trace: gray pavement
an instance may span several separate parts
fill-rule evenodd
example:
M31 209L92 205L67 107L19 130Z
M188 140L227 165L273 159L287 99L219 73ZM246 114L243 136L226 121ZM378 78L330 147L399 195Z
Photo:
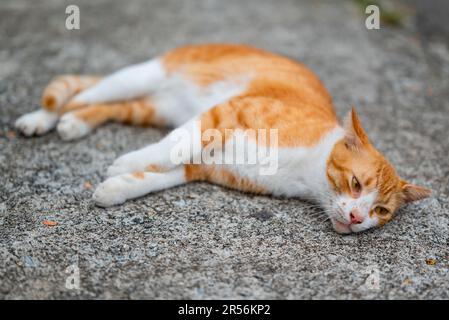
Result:
M70 1L48 0L42 1L4 0L0 5L0 297L7 299L79 298L158 299L258 298L291 299L379 298L400 299L449 298L448 204L449 150L449 49L444 37L424 38L413 17L400 29L382 25L381 30L365 30L361 8L349 1L177 1ZM103 180L107 166L119 155L158 140L168 131L130 127L113 124L103 127L85 139L74 142L62 142L55 132L43 137L27 139L15 133L12 124L17 117L38 107L41 91L52 76L63 73L108 73L120 67L136 63L181 44L218 41L244 42L300 59L319 75L331 92L340 117L355 104L366 129L377 147L385 153L403 177L433 189L434 197L402 209L394 220L383 228L356 235L342 236L335 233L329 224L317 221L307 203L293 199L279 199L245 194L204 183L196 183L153 194L117 207L103 209L95 207L91 201L92 189ZM65 30L65 6L78 3L81 11L81 30ZM80 273L80 289L66 289L67 267L77 265ZM379 276L379 287L367 285L366 281L373 269L372 278ZM44 219L58 222L54 227L43 224Z

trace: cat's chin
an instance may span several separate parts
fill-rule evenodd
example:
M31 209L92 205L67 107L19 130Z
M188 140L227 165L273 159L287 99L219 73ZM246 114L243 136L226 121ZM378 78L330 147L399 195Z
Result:
M336 232L340 234L349 234L353 232L348 224L345 224L333 218L331 219L333 227Z

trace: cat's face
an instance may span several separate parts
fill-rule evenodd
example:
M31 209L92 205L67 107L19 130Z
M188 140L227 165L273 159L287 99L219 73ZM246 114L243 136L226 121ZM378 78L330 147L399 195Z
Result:
M327 163L327 177L334 193L329 197L326 207L334 228L338 233L347 233L364 231L370 228L383 225L392 219L396 210L405 203L425 198L430 195L430 190L410 184L399 178L395 170L391 165L371 144L362 128L354 109L346 120L345 126L346 134L345 138L338 142L332 151Z

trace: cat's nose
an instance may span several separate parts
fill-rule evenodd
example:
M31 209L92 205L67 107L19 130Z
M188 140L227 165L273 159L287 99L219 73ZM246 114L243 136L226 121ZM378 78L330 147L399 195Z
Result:
M354 209L350 212L350 220L352 224L361 224L363 221L364 220L362 216L359 211L360 210Z

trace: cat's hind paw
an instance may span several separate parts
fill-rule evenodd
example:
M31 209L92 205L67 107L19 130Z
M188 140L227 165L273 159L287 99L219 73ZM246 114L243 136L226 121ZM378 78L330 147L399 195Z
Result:
M60 121L57 126L58 133L63 140L68 141L77 139L82 137L88 134L92 129L89 124L75 116L73 113L68 113L61 117Z
M58 118L58 114L42 109L29 113L25 114L16 120L15 125L16 129L26 136L38 135L42 135L54 128L57 122Z

